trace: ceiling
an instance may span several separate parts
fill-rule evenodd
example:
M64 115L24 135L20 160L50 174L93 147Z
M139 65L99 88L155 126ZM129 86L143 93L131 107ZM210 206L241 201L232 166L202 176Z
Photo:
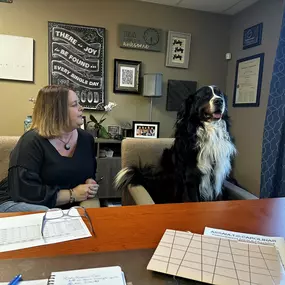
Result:
M231 15L233 15L239 12L248 7L259 0L138 0L138 1L154 3L158 4L171 6L183 8L210 12Z

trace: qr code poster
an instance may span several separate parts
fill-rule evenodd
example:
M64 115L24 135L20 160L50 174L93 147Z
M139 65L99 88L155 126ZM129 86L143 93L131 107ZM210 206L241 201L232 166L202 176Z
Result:
M127 93L140 94L141 92L141 62L139 61L134 61L119 59L115 59L114 62L114 87L113 89L114 93Z
M104 110L105 100L105 28L68 24L53 22L48 22L49 42L48 46L49 52L49 83L55 85L62 85L70 88L75 91L79 98L81 104L85 109Z

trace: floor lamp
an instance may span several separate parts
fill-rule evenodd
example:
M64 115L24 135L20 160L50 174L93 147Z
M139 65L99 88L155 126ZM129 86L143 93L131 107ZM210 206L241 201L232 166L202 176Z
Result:
M163 78L161 73L146 73L145 75L144 73L143 88L143 96L151 98L150 99L149 119L150 123L152 120L152 115L153 101L152 101L154 97L161 97L162 95L162 78Z

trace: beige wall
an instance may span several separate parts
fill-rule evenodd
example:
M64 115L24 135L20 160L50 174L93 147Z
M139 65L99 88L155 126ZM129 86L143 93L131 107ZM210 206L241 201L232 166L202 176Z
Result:
M236 158L234 172L235 177L241 185L254 194L259 195L260 189L261 158L262 154L262 145L264 124L273 66L280 32L283 9L282 4L282 0L260 0L259 2L233 17L231 22L230 39L230 46L229 50L233 56L228 66L227 93L229 96L229 112L232 119L232 133L235 138L238 151L239 152ZM260 107L252 108L232 108L232 104L234 80L236 64L236 60L245 57L255 54L265 52L265 57L262 87L260 102ZM263 21L263 34L262 45L252 48L246 50L242 50L243 29Z
M113 79L113 58L120 58L143 61L143 72L162 72L164 77L164 97L154 101L153 121L161 121L161 137L167 137L171 135L176 113L166 111L166 83L168 79L197 80L199 86L207 84L216 84L225 90L227 66L224 56L229 44L229 17L183 9L169 7L129 0L14 0L13 4L0 3L0 33L12 35L31 37L35 40L35 84L6 81L0 81L0 98L1 102L0 123L0 135L21 135L23 131L23 120L32 110L32 104L28 102L28 98L36 95L38 90L43 86L48 84L47 51L48 40L47 21L53 21L103 27L107 29L106 52L106 69L107 101L114 101L118 103L118 107L112 111L111 115L106 121L106 125L110 124L136 120L148 120L148 113L149 101L141 96L131 95L116 95L112 93ZM189 70L165 68L165 52L160 53L121 49L117 43L117 25L121 23L160 28L166 31L171 30L183 32L190 32L192 36L190 63ZM101 114L95 113L97 117Z

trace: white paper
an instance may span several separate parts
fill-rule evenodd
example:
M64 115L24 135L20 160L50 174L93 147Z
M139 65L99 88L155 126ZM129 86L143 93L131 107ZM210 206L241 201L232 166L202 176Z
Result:
M233 240L237 240L241 242L260 244L267 245L275 245L276 248L279 253L282 262L285 269L285 241L283 237L274 237L266 236L251 234L237 232L218 229L207 227L205 227L204 231L204 235L208 236L212 236L216 237L229 239Z
M21 285L47 285L48 281L48 279L43 279L41 280L36 280L26 281L22 281L17 284ZM0 282L0 285L8 285L9 282Z
M91 234L81 217L64 217L59 219L49 220L46 223L44 229L44 238L42 237L41 232L42 218L43 220L44 213L37 214L33 214L13 217L1 218L0 221L0 252L4 252L14 250L55 243L89 237L91 236Z
M111 267L107 267L97 268L78 270L55 272L52 273L53 283L55 285L91 285L95 284L100 285L124 285L126 284L123 278L121 267L117 266L113 266Z
M260 58L255 58L257 59L253 59L242 62L239 63L238 70L238 74L236 90L236 102L234 103L255 103L256 101L258 86L259 71L260 65Z
M33 67L34 49L33 38L22 37L7 35L0 35L0 79L5 79L27 81L33 81Z

